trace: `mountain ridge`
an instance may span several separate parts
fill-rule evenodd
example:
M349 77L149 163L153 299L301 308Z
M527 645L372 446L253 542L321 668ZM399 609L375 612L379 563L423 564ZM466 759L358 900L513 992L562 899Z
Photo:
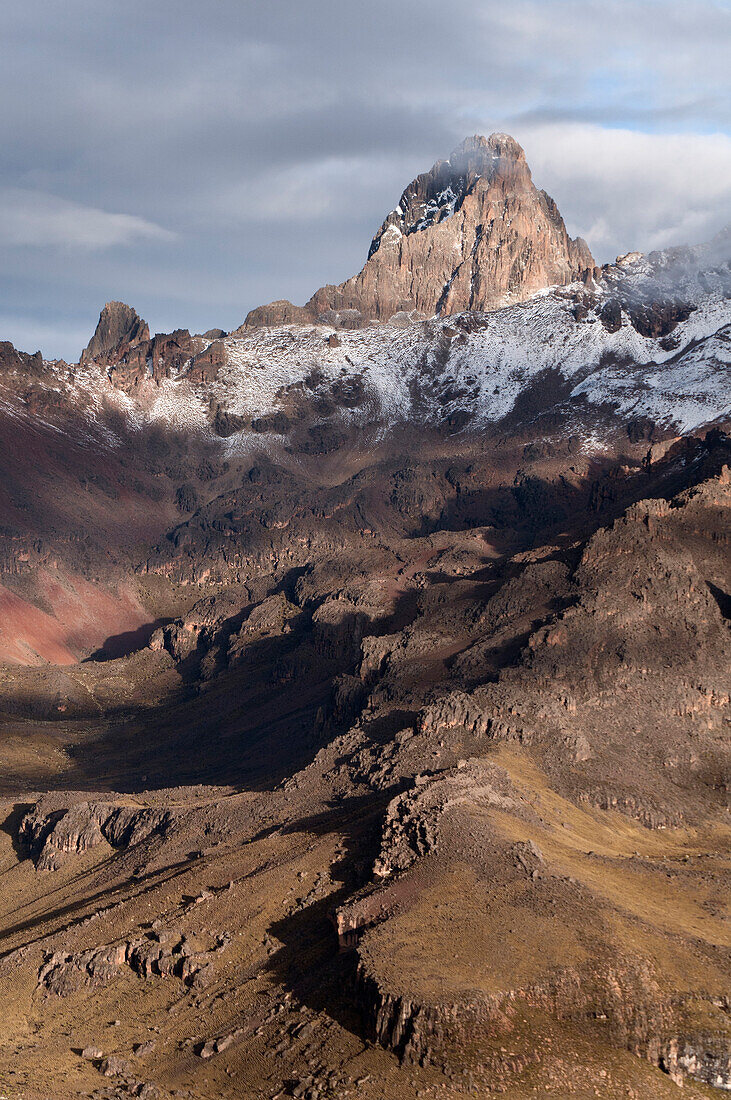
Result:
M528 295L530 264L519 271L524 301L427 317L415 308L378 320L331 310L292 323L284 303L273 326L154 334L131 306L110 301L77 365L0 348L0 812L1 1048L0 1091L32 1100L213 1100L464 1099L464 1095L622 1100L700 1100L731 1088L728 901L731 434L731 235L699 247L627 254L599 270L576 271L561 230L559 280ZM495 187L509 205L517 177L541 226L552 215L507 136L465 145L459 170L436 166L387 219L368 262L388 275L395 242L451 239ZM475 172L488 156L502 167L490 179Z
M520 300L545 287L591 276L596 265L588 246L580 237L571 241L554 200L534 186L522 147L509 135L494 132L489 138L478 135L466 139L444 160L437 161L429 171L416 177L405 189L396 208L389 213L372 240L362 272L343 283L320 288L302 308L282 300L251 310L244 323L248 326L336 319L347 328L371 319L385 320L401 310L446 315L470 309L482 311Z

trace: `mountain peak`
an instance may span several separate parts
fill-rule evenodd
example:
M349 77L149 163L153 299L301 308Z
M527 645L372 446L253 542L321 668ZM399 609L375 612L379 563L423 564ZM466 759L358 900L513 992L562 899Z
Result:
M478 134L466 137L452 152L449 157L449 162L453 164L458 160L465 157L502 157L525 161L525 153L519 143L510 135L500 132L494 132L488 137Z
M477 135L466 137L445 160L440 160L410 183L373 238L365 265L359 274L337 286L322 286L303 308L280 302L251 311L246 325L281 324L285 314L289 323L321 319L349 327L369 319L386 320L399 311L444 315L468 310L485 311L524 299L550 285L571 283L595 267L589 248L581 238L571 239L553 199L535 187L522 147L510 135L495 132L488 137Z
M123 343L132 346L150 339L149 325L137 314L135 309L120 301L111 301L106 303L101 312L95 332L81 356L80 362L84 364L107 354Z
M405 235L430 228L458 211L479 180L494 180L499 177L513 190L530 185L530 174L522 147L508 134L495 133L487 137L476 135L468 137L453 150L448 159L437 161L429 172L419 175L405 190L396 209L389 214L371 243L368 259L377 251L385 234L394 226Z

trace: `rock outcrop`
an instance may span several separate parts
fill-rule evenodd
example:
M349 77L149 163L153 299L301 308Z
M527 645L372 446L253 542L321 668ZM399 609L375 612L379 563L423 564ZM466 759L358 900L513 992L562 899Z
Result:
M343 327L355 327L365 319L385 320L402 311L445 315L467 310L485 311L522 300L550 285L566 284L594 273L594 259L582 238L571 240L554 200L534 185L522 148L508 134L469 137L445 159L411 182L372 240L366 264L359 274L337 286L326 286L317 291L303 309L281 300L251 311L246 320L248 326L300 323L320 318Z
M44 992L53 993L60 997L68 996L82 989L100 987L119 975L124 967L128 967L141 978L160 977L176 977L192 988L201 989L207 985L211 975L211 964L228 946L230 938L226 933L208 937L205 943L191 942L185 935L174 930L151 932L147 936L127 941L120 941L77 953L58 951L49 953L39 971L37 984Z
M365 962L358 963L356 985L359 1002L371 1039L393 1052L406 1064L439 1064L448 1078L454 1075L449 1060L458 1071L465 1063L464 1052L472 1048L478 1034L483 1043L478 1064L470 1067L476 1073L487 1070L494 1090L500 1092L531 1063L536 1053L526 1049L517 1054L494 1042L497 1035L504 1037L514 1029L516 1016L549 1010L564 1021L574 1021L601 1027L602 1035L661 1069L681 1088L689 1078L727 1092L731 1084L731 1060L723 1041L715 1036L667 1038L665 1033L673 1028L672 1007L657 1002L657 990L650 967L620 960L605 973L591 978L570 971L556 976L548 983L499 995L477 997L461 1003L424 1003L397 995L381 987Z
M82 365L103 357L123 345L128 349L150 339L149 327L133 308L119 301L113 301L105 304L101 312L95 333L87 346L82 353L80 361Z
M161 833L172 824L173 816L168 810L160 810L150 807L126 806L94 801L79 801L69 807L55 805L60 797L51 795L40 800L29 810L21 821L18 833L18 843L35 859L37 870L58 870L66 854L83 852L105 841L115 848L126 848L139 843L154 833Z
M245 327L274 326L291 324L308 323L313 319L306 307L299 307L284 298L252 309L246 317Z
M15 373L21 374L25 377L39 373L43 367L43 361L40 351L32 355L16 349L13 344L7 341L0 341L0 376Z
M164 379L177 378L184 374L190 383L200 386L208 385L216 379L221 368L227 361L224 343L220 335L224 330L211 330L212 334L193 335L186 329L178 329L171 333L158 333L151 337L148 326L132 308L121 303L114 302L105 304L94 336L82 354L80 362L82 366L92 363L105 370L109 380L116 388L134 396L146 382L161 383Z

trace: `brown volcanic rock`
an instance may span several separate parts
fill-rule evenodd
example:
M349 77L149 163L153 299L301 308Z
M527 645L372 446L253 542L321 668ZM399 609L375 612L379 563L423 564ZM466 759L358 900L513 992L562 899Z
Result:
M130 347L150 339L149 327L133 308L121 302L113 301L105 304L100 316L94 335L82 353L80 362L84 364L103 357L123 345Z
M313 319L306 307L299 307L284 298L252 309L247 316L244 327L253 327L276 326L290 324L310 323Z
M40 373L43 368L43 361L40 351L32 355L18 350L9 341L0 341L0 375L15 372L19 372L26 376Z
M194 383L204 384L215 380L221 367L225 365L227 361L225 345L222 339L216 339L206 348L195 356L188 371L188 379Z
M163 379L187 371L191 382L202 384L215 380L220 367L226 363L225 347L221 340L217 340L206 346L205 337L192 336L187 329L179 329L169 334L159 334L131 345L125 339L114 348L95 357L97 364L107 368L110 380L114 386L130 394L148 380L158 383Z
M418 311L428 315L495 309L508 302L521 301L548 285L572 283L594 268L594 259L583 239L570 239L554 200L535 187L521 146L505 133L467 138L445 161L440 161L410 184L373 239L363 271L338 286L325 286L316 292L303 310L281 301L250 312L246 325L293 323L351 309L362 317L384 320L401 311Z
M102 358L102 362L110 368L110 378L117 387L129 391L139 385L148 377L157 382L184 368L202 347L202 340L191 336L188 330L179 329L170 334L159 334L130 346L124 341L110 353Z
M119 302L106 303L102 311L96 331L80 360L82 365L93 361L108 370L109 378L116 387L128 393L133 392L147 380L157 382L190 368L190 381L201 384L213 381L226 361L225 347L220 338L209 340L207 336L191 336L188 329L179 329L169 334L159 333L151 337L147 323L140 318L134 309Z

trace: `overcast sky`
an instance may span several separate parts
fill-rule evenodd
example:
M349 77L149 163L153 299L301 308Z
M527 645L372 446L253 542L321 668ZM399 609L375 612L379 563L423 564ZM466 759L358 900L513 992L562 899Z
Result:
M704 239L731 221L731 1L720 0L277 0L24 0L0 4L0 336L27 350L75 360L93 330L103 302L117 298L133 304L155 330L234 328L252 306L283 296L301 304L324 282L338 282L361 268L372 235L411 178L448 153L466 134L506 130L524 145L535 181L555 197L572 234L585 235L600 262L626 251Z

